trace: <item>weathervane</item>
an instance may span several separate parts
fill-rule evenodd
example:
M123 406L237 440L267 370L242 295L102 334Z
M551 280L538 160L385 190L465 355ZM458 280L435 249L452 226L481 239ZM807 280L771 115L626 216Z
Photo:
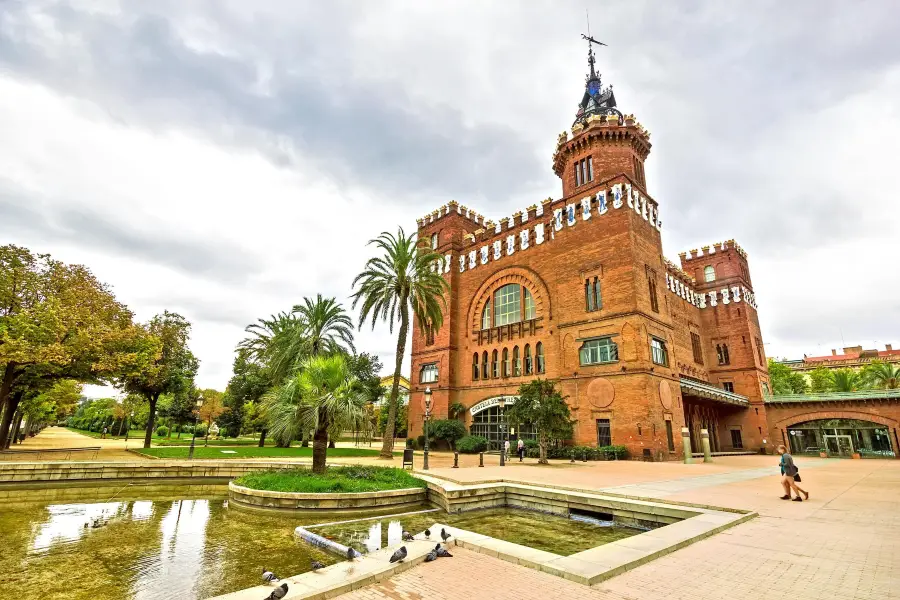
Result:
M593 44L597 44L603 46L608 46L605 43L598 41L591 36L589 16L588 8L586 10L587 34L582 34L583 39L589 42L589 55L588 59L590 68L590 79L596 79L595 64L595 59L592 47Z

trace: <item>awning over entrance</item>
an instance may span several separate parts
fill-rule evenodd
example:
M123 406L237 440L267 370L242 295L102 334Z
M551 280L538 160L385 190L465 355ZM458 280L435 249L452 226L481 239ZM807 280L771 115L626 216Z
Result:
M694 380L685 379L681 379L680 383L683 394L707 399L737 406L745 407L749 405L749 401L747 397L716 387L712 385Z

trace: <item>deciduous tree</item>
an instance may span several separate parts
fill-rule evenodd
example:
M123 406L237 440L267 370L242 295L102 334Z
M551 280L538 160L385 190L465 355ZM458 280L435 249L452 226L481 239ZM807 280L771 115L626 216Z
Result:
M521 385L518 392L519 398L508 408L506 413L509 424L519 428L524 425L530 424L535 427L538 433L539 454L539 463L547 464L547 447L551 439L567 439L572 437L572 423L569 407L553 381L542 379L537 379Z

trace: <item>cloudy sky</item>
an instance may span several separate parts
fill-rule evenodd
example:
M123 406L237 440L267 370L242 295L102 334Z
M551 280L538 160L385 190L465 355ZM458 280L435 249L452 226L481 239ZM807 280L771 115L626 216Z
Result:
M896 253L900 225L900 46L900 5L891 0L766 2L610 1L449 2L216 0L90 1L0 0L0 243L14 243L90 266L143 321L164 308L181 312L194 323L192 347L202 361L198 384L223 389L230 374L233 349L247 324L320 292L347 302L352 279L370 254L364 243L385 229L415 228L415 218L453 199L497 218L561 192L550 161L557 134L571 124L586 72L585 8L590 9L592 34L610 45L599 51L598 66L625 113L633 113L654 135L646 180L663 213L665 254L677 261L677 252L733 237L748 251L768 355L826 354L842 345L900 345L900 279ZM394 342L386 329L362 330L357 345L391 363Z

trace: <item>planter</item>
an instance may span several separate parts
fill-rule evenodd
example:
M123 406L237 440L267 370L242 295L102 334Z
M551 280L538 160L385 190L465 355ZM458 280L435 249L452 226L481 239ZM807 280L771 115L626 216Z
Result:
M369 509L397 508L424 504L428 498L428 488L417 488L371 492L349 493L306 493L257 490L237 485L232 480L229 484L229 504L247 508L283 510L324 510L338 512L345 510L355 511Z
M853 459L860 459L861 457L860 453L856 452L851 455L852 460Z
M826 452L820 452L819 454L820 458L827 458L828 456Z

